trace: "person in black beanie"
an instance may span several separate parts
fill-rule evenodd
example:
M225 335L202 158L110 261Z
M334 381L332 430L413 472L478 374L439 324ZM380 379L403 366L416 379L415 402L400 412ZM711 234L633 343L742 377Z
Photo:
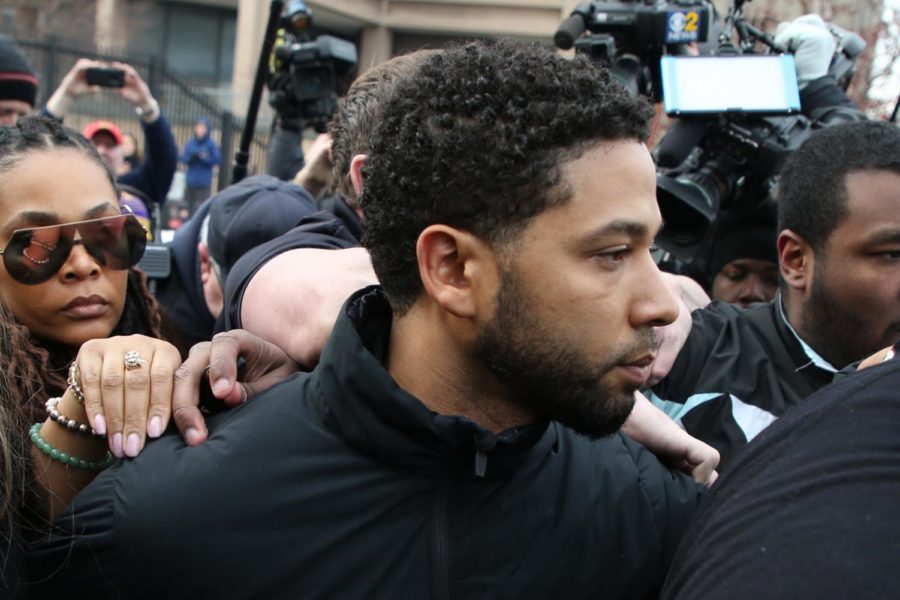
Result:
M28 114L34 106L37 90L38 81L36 72L28 60L10 38L0 36L0 126L14 125L19 118Z
M713 300L721 300L745 307L753 303L772 301L778 289L778 261L776 243L776 228L774 215L767 215L742 211L722 216L709 259L704 285Z

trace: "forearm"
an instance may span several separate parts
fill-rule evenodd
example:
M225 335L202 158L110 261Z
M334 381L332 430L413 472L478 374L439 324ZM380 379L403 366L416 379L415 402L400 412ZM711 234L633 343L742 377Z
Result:
M308 164L296 174L292 182L302 187L314 198L318 199L329 184L329 180L320 176Z
M32 443L31 448L35 494L42 512L51 520L63 513L77 494L92 481L97 474L96 470L77 468L53 459ZM48 418L40 427L40 436L51 446L60 452L89 461L101 461L107 456L107 444L105 439L89 437L69 430ZM71 390L67 390L57 407L60 413L80 423L87 423L87 417L83 405L76 400Z
M164 116L160 115L158 119L152 123L142 123L145 139L146 157L142 166L142 170L153 191L154 201L163 201L170 185L177 167L178 154L176 144L169 125Z
M53 94L48 100L45 105L45 110L52 116L61 120L65 117L71 105L73 99L61 86L55 90Z

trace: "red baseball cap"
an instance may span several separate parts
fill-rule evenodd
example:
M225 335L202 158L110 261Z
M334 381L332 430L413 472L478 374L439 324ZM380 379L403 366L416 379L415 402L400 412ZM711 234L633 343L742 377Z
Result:
M83 134L88 140L92 140L97 133L105 131L112 135L117 145L121 145L123 142L123 136L121 131L113 122L106 120L100 120L89 123L83 130Z

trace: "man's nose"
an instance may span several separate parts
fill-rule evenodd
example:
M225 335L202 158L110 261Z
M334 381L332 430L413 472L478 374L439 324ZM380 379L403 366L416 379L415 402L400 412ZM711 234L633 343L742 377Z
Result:
M767 292L767 287L763 280L760 276L753 274L749 274L743 284L739 298L740 304L748 304L758 302L765 302L769 300Z
M673 292L665 282L659 269L648 253L646 260L644 271L637 279L640 283L631 313L632 326L636 328L647 327L661 327L673 322L677 318L679 311L679 305Z

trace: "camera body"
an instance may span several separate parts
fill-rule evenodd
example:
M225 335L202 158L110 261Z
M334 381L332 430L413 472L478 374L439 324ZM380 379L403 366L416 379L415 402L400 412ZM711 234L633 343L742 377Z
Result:
M803 115L777 116L764 116L737 113L724 115L717 119L695 120L688 126L702 127L701 140L682 164L674 168L658 168L657 194L661 212L666 225L657 240L660 246L684 262L690 262L700 247L708 237L721 210L738 206L760 207L770 201L783 163L813 132L813 123Z
M575 46L576 52L585 54L608 67L613 75L633 92L650 96L656 100L661 98L660 59L664 53L678 53L681 45L693 42L701 43L708 41L713 15L712 5L704 0L627 0L611 1L601 0L579 4L572 13L560 26L554 37L556 46L565 50ZM582 36L586 29L591 35Z
M284 121L301 120L302 126L310 126L322 133L337 107L341 79L350 74L357 64L357 52L354 44L336 37L323 35L312 40L308 39L307 30L311 23L311 14L303 2L291 2L270 61L270 75L268 85L270 92L269 102Z

